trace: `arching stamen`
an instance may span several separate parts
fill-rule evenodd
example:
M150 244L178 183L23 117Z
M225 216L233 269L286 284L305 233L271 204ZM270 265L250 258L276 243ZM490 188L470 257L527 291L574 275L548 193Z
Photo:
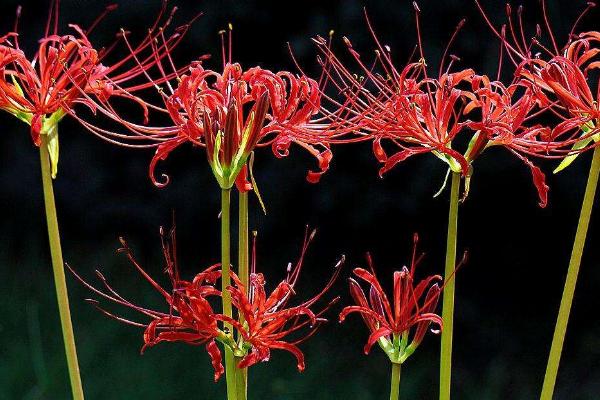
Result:
M541 0L542 10L545 25L550 37L553 46L555 51L555 54L559 54L559 50L552 30L550 25L546 8L546 0Z
M526 55L524 49L526 46L522 47L517 38L513 22L512 13L512 7L508 2L506 5L506 12L508 23L508 27L512 38L515 45L520 52L524 55ZM521 5L518 9L519 25L522 35L522 29L521 18L520 20L522 8Z
M504 51L503 53L504 47L505 46L501 43L499 47L499 60L497 74L497 78L495 78L499 81L500 79L503 62L503 57ZM501 32L503 36L505 35L505 31L506 29L504 25Z
M228 61L231 65L232 61L232 32L233 28L232 23L229 23L228 26L229 30L228 35L228 39L229 43L228 45L229 59Z
M450 48L454 41L457 35L461 28L465 25L466 21L467 20L463 18L458 24L455 29L455 30L452 35L446 46L440 62L439 72L439 76L443 75L442 74L444 63L447 56Z
M525 38L524 28L523 17L523 7L524 6L520 5L517 10L517 12L519 23L519 27L522 44L524 49L528 48L527 47L527 42Z
M225 39L225 35L226 31L224 30L220 30L218 33L220 37L221 41L222 64L223 68L225 68L227 64L226 51Z
M487 14L483 8L478 0L474 0L476 5L478 8L486 23L495 35L500 39L510 52L513 52L517 56L522 59L525 57L522 52L515 48L509 43L506 40L500 33L492 23Z
M87 34L90 34L103 19L111 12L117 9L119 5L115 4L111 4L111 5L106 6L104 10L92 23L88 28L83 31Z
M570 30L569 37L569 42L570 42L574 35L574 33L578 25L582 19L590 10L596 6L597 5L593 2L589 1L588 3L587 1L587 6L580 14L574 23L572 29Z

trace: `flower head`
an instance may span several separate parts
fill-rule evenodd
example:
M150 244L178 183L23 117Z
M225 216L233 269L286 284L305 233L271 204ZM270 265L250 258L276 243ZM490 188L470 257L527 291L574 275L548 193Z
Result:
M441 292L439 284L443 279L438 275L430 276L417 283L414 279L416 266L423 256L416 256L417 235L415 235L413 256L410 268L404 267L399 271L395 271L393 277L393 290L391 300L386 294L375 274L371 258L367 256L369 270L358 268L353 269L354 275L368 285L368 297L357 280L350 278L350 292L356 305L348 306L343 309L339 318L342 323L350 313L360 313L371 334L363 348L366 355L376 342L388 356L392 363L402 363L413 353L423 340L425 334L432 324L436 327L430 330L435 333L439 333L442 328L442 318L434 312Z
M146 87L146 85L126 84L154 66L180 41L186 27L166 39L164 30L170 22L171 16L161 25L166 8L165 3L154 25L149 31L148 36L135 47L131 47L126 39L127 33L123 31L118 35L117 41L125 40L131 53L111 64L102 64L107 54L111 53L117 43L101 50L96 50L88 37L97 24L111 11L117 8L112 4L86 29L71 23L72 34L59 34L58 25L60 1L53 0L43 37L39 41L38 50L31 59L19 47L18 23L22 8L17 8L17 22L12 32L0 37L0 108L12 114L29 125L32 139L36 146L42 145L42 136L46 136L52 167L52 175L56 175L58 159L58 123L65 115L74 113L73 107L79 103L94 108L88 96L106 99L112 96L131 97L131 93ZM157 47L154 42L159 37L164 38L164 44ZM138 64L133 59L143 60Z
M172 288L167 290L160 286L140 265L135 258L132 251L124 240L120 239L122 246L118 252L125 254L133 266L152 287L161 294L168 305L168 311L164 312L152 310L129 301L112 288L102 273L95 271L105 289L99 289L88 283L69 267L71 271L79 281L97 295L116 304L130 308L149 318L150 322L137 322L117 316L103 308L97 300L87 300L107 315L125 323L144 328L142 352L147 348L162 342L182 342L193 345L204 345L210 357L215 371L214 377L217 381L224 371L221 361L221 353L215 341L227 341L227 334L219 328L215 314L209 300L216 297L220 297L221 293L215 286L221 275L220 264L214 265L197 274L191 282L181 279L178 269L176 252L175 229L171 230L167 236L161 227L161 240L165 263L165 270L168 275Z
M208 70L200 65L192 67L186 75L182 76L172 95L165 100L170 117L179 130L175 137L160 144L151 165L151 177L157 160L165 158L178 144L188 141L205 144L209 163L217 180L222 188L231 188L246 163L251 152L259 145L271 145L276 155L281 156L286 154L292 141L302 141L303 133L302 129L319 110L319 89L315 81L305 77L299 77L287 72L276 73L257 67L245 70L238 64L226 63L222 73ZM326 170L330 158L328 147L319 152L312 144L302 142L317 158L322 169ZM308 180L316 180L321 172L311 172ZM245 188L245 180L240 180L239 188Z
M542 207L546 205L548 188L542 171L529 160L529 156L544 157L564 144L549 142L549 128L531 122L545 109L535 89L517 79L507 86L498 81L494 81L470 68L466 68L453 72L453 66L461 60L448 52L465 20L460 22L449 41L439 66L437 77L430 76L423 52L420 32L419 7L414 3L417 27L417 48L421 58L399 67L393 62L390 47L381 43L367 18L367 24L376 46L374 63L365 63L348 39L344 39L348 51L358 66L359 73L354 73L335 55L325 40L318 39L317 44L325 58L324 67L341 92L345 94L348 103L353 112L361 140L372 140L374 155L382 164L379 172L381 176L409 157L420 154L433 154L448 165L448 172L461 173L465 179L464 199L468 193L474 162L485 149L496 146L508 149L530 168ZM458 146L468 141L469 145L463 152Z
M557 172L567 167L581 152L594 146L588 146L597 140L599 111L598 105L591 88L590 73L599 66L597 57L600 51L600 34L596 32L575 33L579 22L596 5L590 1L575 22L564 45L559 48L546 11L546 1L541 1L544 30L539 24L531 42L526 42L522 20L523 7L518 7L516 24L511 7L507 6L508 32L505 24L500 31L494 27L480 4L476 2L486 21L492 30L499 38L508 55L515 66L515 76L519 85L527 87L528 91L545 110L559 120L545 136L547 153L551 154L550 158L562 158L560 165L554 170ZM542 43L542 37L545 31L549 44Z
M200 58L189 66L171 73L176 76L172 83L165 73L167 66L161 68L162 76L159 83L148 75L148 84L154 86L161 96L163 105L150 104L140 99L147 108L167 115L170 120L169 126L152 126L147 123L137 124L123 118L109 102L96 98L93 106L101 113L127 128L127 133L108 131L85 120L79 119L90 130L111 142L131 147L156 147L155 154L150 163L149 174L154 184L161 187L168 183L169 177L164 174L157 178L154 171L159 160L165 160L172 151L184 143L190 143L205 147L209 164L221 188L230 188L236 182L239 189L245 191L253 187L247 180L247 162L250 155L257 147L270 146L276 157L288 156L290 145L295 144L305 149L317 159L318 170L308 172L307 181L317 182L322 174L327 170L332 157L330 143L335 137L346 134L355 128L353 124L348 123L344 115L345 107L341 105L334 111L327 111L322 104L322 88L320 83L304 75L283 71L274 72L260 67L246 69L231 60L231 29L230 25L228 46L225 39L226 32L222 31L223 69L209 69L204 66L205 57Z
M469 100L464 110L464 114L470 114L472 110L477 110L472 120L467 121L466 126L475 132L464 155L470 163L474 160L487 148L494 146L499 146L508 150L521 160L530 168L534 184L538 192L541 207L546 207L549 189L546 184L545 176L541 169L531 162L527 156L542 156L563 145L549 141L550 129L543 125L529 122L545 109L539 107L539 102L534 90L527 86L523 87L518 81L506 86L501 81L491 81L486 75L473 77L472 83L472 92L467 96ZM471 177L467 176L467 183Z
M161 240L165 263L165 271L169 277L171 288L167 290L160 286L139 264L125 241L121 239L122 248L118 251L124 253L135 268L165 300L168 306L168 311L156 311L133 303L117 292L100 272L95 271L104 288L98 288L88 283L71 268L67 266L81 283L101 298L132 309L149 318L149 322L139 322L124 318L110 312L96 300L88 300L103 313L122 322L144 329L142 351L163 342L181 342L193 345L205 345L215 371L214 377L217 381L224 371L221 361L221 352L216 342L229 348L240 359L239 368L245 368L269 359L271 349L289 350L297 359L298 370L305 370L304 358L298 344L314 334L321 323L327 321L321 316L338 298L331 301L319 311L313 311L311 307L329 290L339 273L343 258L336 266L331 279L318 294L296 306L288 306L288 301L296 294L295 289L307 248L315 233L306 235L299 260L294 266L289 265L286 279L280 283L269 296L265 291L266 281L264 275L256 272L256 250L254 250L250 282L247 288L232 272L233 285L226 289L232 294L232 302L238 314L237 320L214 311L212 303L219 300L222 294L216 283L221 277L220 265L216 264L195 275L192 281L181 279L177 265L175 234L174 227L167 235L161 228ZM233 326L233 331L228 329L226 325Z
M305 253L316 231L307 232L299 260L293 267L290 262L286 279L278 284L269 295L265 289L266 281L263 273L255 273L256 263L256 251L253 255L253 266L248 287L244 286L237 276L233 276L234 285L228 288L231 294L234 307L238 310L240 319L236 320L222 315L218 317L223 321L232 324L239 333L237 347L233 353L243 357L238 366L240 368L246 368L260 362L269 360L271 348L288 351L296 357L298 370L302 372L305 368L304 356L297 345L314 334L319 325L327 320L321 316L339 298L334 298L320 312L315 312L311 308L331 287L339 274L344 260L343 256L334 268L334 272L330 280L318 294L296 306L288 306L289 300L296 294L295 286L300 274Z

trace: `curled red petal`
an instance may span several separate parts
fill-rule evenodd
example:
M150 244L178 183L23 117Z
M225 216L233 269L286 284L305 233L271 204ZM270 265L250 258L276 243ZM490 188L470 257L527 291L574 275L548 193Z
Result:
M370 350L375 343L381 338L388 335L393 332L387 327L382 327L371 333L367 342L364 347L364 352L365 354L369 354Z
M522 155L514 151L512 152L519 158L530 168L532 175L534 185L538 192L539 200L539 205L541 208L545 208L548 202L548 198L549 186L546 184L545 175L540 168L533 164L529 159Z
M214 381L217 382L224 372L224 368L222 364L222 358L220 350L214 340L210 340L206 345L206 349L209 356L211 360L212 365L214 369Z
M375 156L378 161L384 163L387 161L388 157L381 143L381 137L376 137L373 141L372 145L373 147L373 152Z
M423 150L417 149L406 149L392 155L389 158L385 159L383 167L379 171L379 176L383 177L384 174L390 170L397 164L405 160L411 156L427 151L428 149Z
M162 181L159 181L156 177L155 172L156 164L160 161L164 161L173 150L177 147L185 142L187 139L179 137L158 146L149 166L149 175L152 182L156 187L162 188L166 186L170 181L169 176L165 174L161 174Z
M253 188L251 183L248 179L248 169L247 165L244 165L242 169L240 171L236 179L235 183L238 190L243 193L246 192L251 191Z
M32 119L31 122L31 130L30 128L31 137L35 145L39 147L41 144L41 138L40 134L42 127L43 116L39 114L35 114Z
M320 171L309 171L307 175L307 181L311 183L318 183L321 177L329 168L330 163L333 157L333 153L332 153L331 149L327 148L322 152L315 155L317 159Z

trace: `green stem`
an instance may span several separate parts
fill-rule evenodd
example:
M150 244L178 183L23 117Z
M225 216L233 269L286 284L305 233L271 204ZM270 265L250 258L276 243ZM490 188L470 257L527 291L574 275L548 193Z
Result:
M238 253L239 277L242 283L249 293L248 287L249 281L249 235L248 212L248 192L239 192L239 218L238 241ZM239 395L241 389L239 385L243 384L244 399L246 398L248 374L248 369L244 368L238 375L242 376L243 380L238 382L238 400L242 400ZM244 323L243 316L240 312L240 322Z
M60 318L71 386L73 398L75 400L83 400L84 397L78 362L74 335L70 312L67 288L64 269L57 216L54 197L50 160L47 145L47 140L44 134L42 143L40 147L40 157L44 198L45 208L49 239L49 243L58 304Z
M222 189L221 195L221 262L222 274L221 278L222 288L222 296L223 314L229 317L233 317L232 308L231 296L227 288L231 285L230 268L230 194L231 189ZM234 355L230 348L225 346L225 367L226 373L227 395L227 400L237 400L236 379L236 369ZM233 329L231 324L225 323L224 326L229 335L233 335Z
M443 293L443 302L442 317L444 325L442 333L441 342L440 375L440 400L449 400L451 389L451 373L452 351L455 281L452 277L455 268L458 216L459 190L461 177L460 173L453 172L452 177L449 212L448 227L445 268L445 285Z
M248 369L236 369L236 378L237 396L237 400L246 400L247 396L247 378L246 380L247 375L245 373ZM235 359L236 365L241 361L243 357L236 357Z
M248 216L248 192L239 192L239 230L238 253L239 273L239 277L244 287L248 288L249 278L249 239Z
M600 172L600 147L595 147L582 205L566 279L561 301L549 356L542 390L540 399L545 400L550 400L552 399L559 366L566 331L583 251L594 201L596 189Z
M401 364L397 363L392 363L391 379L390 394L390 400L399 400L399 393L401 373Z

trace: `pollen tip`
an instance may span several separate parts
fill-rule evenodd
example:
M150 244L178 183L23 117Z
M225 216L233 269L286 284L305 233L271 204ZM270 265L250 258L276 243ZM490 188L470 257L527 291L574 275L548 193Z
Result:
M416 1L413 1L413 7L416 12L420 13L421 11Z
M233 30L233 26L232 23L228 23L228 28L231 32Z

